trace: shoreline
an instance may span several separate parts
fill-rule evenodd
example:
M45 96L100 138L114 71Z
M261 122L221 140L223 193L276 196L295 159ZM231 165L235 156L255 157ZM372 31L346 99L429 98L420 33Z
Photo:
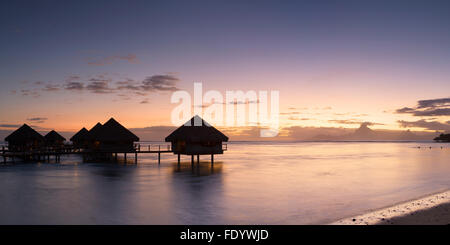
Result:
M412 200L396 204L392 206L383 208L377 210L369 211L363 214L345 218L330 223L329 225L446 225L450 224L450 189L442 192L436 193Z

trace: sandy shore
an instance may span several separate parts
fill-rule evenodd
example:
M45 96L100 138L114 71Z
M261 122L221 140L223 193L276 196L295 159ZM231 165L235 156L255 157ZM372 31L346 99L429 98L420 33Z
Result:
M440 193L431 195L426 197L396 205L353 217L347 218L331 223L331 225L446 225L450 224L450 191Z

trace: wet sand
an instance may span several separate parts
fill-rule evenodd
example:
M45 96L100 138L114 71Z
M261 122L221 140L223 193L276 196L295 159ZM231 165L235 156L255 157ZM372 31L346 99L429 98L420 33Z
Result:
M450 191L440 193L431 195L426 197L396 205L353 217L347 218L331 223L333 225L446 225L450 224Z

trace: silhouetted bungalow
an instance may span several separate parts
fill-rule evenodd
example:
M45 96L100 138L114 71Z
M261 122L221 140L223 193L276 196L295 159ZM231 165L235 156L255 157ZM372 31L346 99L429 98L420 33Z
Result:
M115 120L112 118L103 125L97 124L94 128L89 131L89 137L93 142L93 150L112 152L130 152L134 151L134 142L140 141L138 137Z
M99 131L102 126L102 124L98 122L96 125L89 130L86 136L87 142L88 140L88 148L93 149L97 148L98 146L97 144L96 146L95 134Z
M433 139L436 141L439 142L450 142L450 134L441 134L441 135Z
M56 147L60 147L64 145L64 142L66 139L58 133L55 131L53 130L44 136L45 142L47 146Z
M194 156L197 155L197 162L199 155L211 155L212 159L214 154L223 154L222 142L228 142L228 137L202 119L202 118L196 115L183 125L177 129L164 139L167 142L171 142L172 149L174 153L179 155L181 154ZM196 121L198 122L198 127L193 123Z
M89 140L88 135L89 131L85 128L83 126L83 128L70 138L70 140L72 143L74 147L84 148L88 147Z
M102 124L98 122L97 124L88 131L87 138L91 139L92 140L95 134L101 129L102 125Z
M45 143L44 137L37 132L25 123L23 126L13 132L5 138L5 141L8 142L8 147L10 151L27 151L35 149L40 147Z

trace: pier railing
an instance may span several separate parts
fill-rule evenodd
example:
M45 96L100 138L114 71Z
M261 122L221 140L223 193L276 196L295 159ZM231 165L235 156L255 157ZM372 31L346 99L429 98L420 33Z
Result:
M47 146L29 149L25 152L19 151L25 154L64 154L88 152L82 148L71 145L65 145L63 146L53 147ZM134 151L130 151L133 152L172 152L171 144L144 144L138 143L133 146ZM1 145L0 147L2 155L12 152L18 152L9 149L7 145ZM222 150L227 152L228 148L227 144L222 144ZM115 152L112 148L110 152ZM122 152L121 150L117 150L117 152Z
M136 152L171 152L172 150L171 145L169 144L162 144L164 145L158 144L143 144L139 143L134 145L134 148Z

